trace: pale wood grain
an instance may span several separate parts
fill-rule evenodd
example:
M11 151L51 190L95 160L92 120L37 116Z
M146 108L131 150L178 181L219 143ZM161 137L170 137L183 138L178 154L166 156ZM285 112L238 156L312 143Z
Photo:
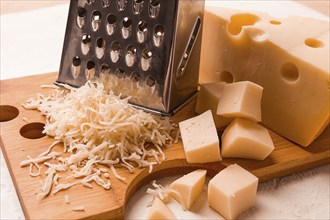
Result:
M241 159L227 159L220 162L203 164L188 164L185 159L182 144L178 143L165 150L168 159L161 164L154 167L154 171L150 175L146 169L136 169L134 173L130 174L124 169L118 169L119 173L127 178L125 182L118 181L110 172L110 178L112 182L112 188L108 191L95 185L94 189L88 189L82 186L76 186L38 201L35 191L40 186L40 182L45 176L33 178L28 175L28 167L22 168L19 165L21 161L26 159L27 155L35 156L47 149L49 144L52 143L52 138L48 137L32 140L24 138L19 133L20 128L27 123L22 120L25 116L29 122L44 122L44 118L36 111L22 109L21 104L28 98L35 97L36 93L45 93L50 90L40 88L40 84L52 84L56 79L58 73L32 76L16 79L1 81L1 105L11 105L17 107L20 113L18 117L11 121L1 123L1 146L22 205L25 215L27 219L123 219L125 204L131 195L143 184L157 178L186 173L197 168L208 169L208 176L213 176L229 164L237 163L257 176L263 181L301 171L329 163L329 143L330 139L329 128L307 148L300 147L294 144L271 131L270 133L276 148L266 160L260 161ZM179 122L194 115L194 102L191 102L172 119ZM85 212L71 212L71 206L85 205ZM70 195L71 204L69 205L64 202L64 195ZM55 147L54 151L61 151L61 147Z

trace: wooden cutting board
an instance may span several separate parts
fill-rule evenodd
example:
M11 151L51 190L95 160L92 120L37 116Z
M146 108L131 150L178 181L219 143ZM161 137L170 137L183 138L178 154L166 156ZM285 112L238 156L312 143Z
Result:
M37 93L48 93L50 89L41 89L40 85L54 83L58 73L49 74L39 75L1 81L1 120L8 119L18 113L17 117L12 120L1 122L1 146L27 220L29 219L122 219L124 215L125 204L133 193L142 185L154 179L177 174L183 174L198 168L208 169L208 176L213 176L229 164L236 163L253 173L263 181L287 175L297 171L301 171L325 164L330 163L330 150L329 146L330 140L329 127L307 148L300 147L271 131L271 136L275 145L275 149L267 159L260 161L241 159L226 159L220 162L201 164L187 164L181 142L166 149L167 160L161 164L155 166L153 171L150 175L147 169L136 169L132 175L125 169L118 169L119 173L127 178L125 182L118 181L110 172L110 178L112 185L109 191L97 186L91 189L78 185L67 190L61 191L55 195L51 194L44 199L38 200L35 191L41 186L40 182L46 176L31 178L28 173L28 167L21 168L19 164L29 155L33 157L45 151L52 142L52 138L46 136L38 139L32 139L24 138L21 134L32 137L36 137L40 131L36 125L31 125L30 129L20 129L28 123L24 119L31 123L39 122L44 123L44 119L38 111L25 110L21 105L29 98L35 97ZM187 118L194 116L194 100L178 113L173 119L178 122ZM85 206L85 210L81 212L73 212L71 208L79 205ZM65 204L64 195L69 195L71 204ZM55 147L54 151L61 151L60 147Z

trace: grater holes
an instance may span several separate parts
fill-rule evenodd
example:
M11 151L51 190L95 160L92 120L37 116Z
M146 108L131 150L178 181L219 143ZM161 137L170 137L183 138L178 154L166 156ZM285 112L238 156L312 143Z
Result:
M100 68L100 72L99 77L101 81L102 82L106 84L108 81L109 80L110 68L108 64L102 64Z
M117 68L115 71L115 76L119 78L124 78L125 72L122 68Z
M141 68L145 71L147 71L150 67L152 57L152 53L148 48L144 48L146 49L143 49L142 53L141 62Z
M116 26L117 19L115 15L111 14L109 14L107 18L107 31L109 35L112 35L114 33Z
M79 57L77 56L73 58L73 64L72 62L73 66L75 66L76 67L81 65L81 61Z
M91 36L88 34L83 34L82 39L82 43L87 44L91 42Z
M133 5L133 13L136 14L140 14L143 8L143 0L134 0Z
M85 9L81 7L79 7L78 10L77 14L79 18L80 17L82 18L86 17L87 14L86 9Z
M117 0L117 6L119 11L121 11L125 10L125 9L127 5L127 0Z
M126 39L130 36L132 27L132 20L130 19L131 18L125 17L122 22L122 35L124 39Z
M104 48L106 43L106 41L102 38L98 38L96 43L98 48Z
M126 65L130 67L133 66L134 62L135 64L136 56L136 49L133 45L129 45L127 48L125 59L126 63Z
M88 61L86 65L86 69L85 72L87 80L90 80L94 78L95 74L95 66L96 66L95 62L91 61Z
M96 1L94 0L87 0L87 4L91 5L92 4Z
M153 41L155 46L158 47L162 44L164 37L164 27L161 25L156 25L154 28Z
M72 65L71 69L72 75L74 78L77 78L80 73L81 59L77 56L75 56L72 61Z
M155 78L151 76L148 76L146 79L146 84L151 87L155 86L156 82Z
M120 56L121 46L119 42L115 41L116 42L112 42L111 46L110 55L112 62L115 63L119 60Z
M83 25L84 25L86 16L87 15L87 11L83 8L82 7L78 7L77 14L77 24L80 29Z
M88 34L84 34L82 35L81 44L81 49L83 54L85 55L89 52L90 48L91 40L91 36Z
M101 3L102 3L102 7L104 7L105 8L110 6L110 0L102 0Z
M160 0L150 0L149 9L149 16L152 18L156 18L158 16L160 9Z
M141 77L140 73L136 72L133 72L130 77L130 78L133 82L137 82L140 81Z
M101 13L98 11L94 11L92 14L92 28L94 32L98 30L100 25L101 19Z
M110 69L109 65L105 64L102 65L100 70L101 74L105 74L110 73Z
M95 51L97 58L99 58L99 59L103 57L104 55L105 50L106 42L103 38L98 38L96 42L96 46Z
M147 22L145 21L141 21L138 23L137 32L137 39L139 43L143 43L146 40L147 36Z

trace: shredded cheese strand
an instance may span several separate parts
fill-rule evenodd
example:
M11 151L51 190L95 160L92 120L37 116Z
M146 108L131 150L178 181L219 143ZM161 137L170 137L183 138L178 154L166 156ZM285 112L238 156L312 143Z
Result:
M165 160L166 156L161 148L175 143L179 137L177 126L170 122L168 118L162 118L137 109L128 104L129 97L123 99L113 93L105 91L103 84L95 81L88 81L85 85L79 88L73 88L67 85L62 86L66 89L50 86L42 87L54 89L50 95L37 94L37 98L28 100L22 106L27 109L35 109L45 116L45 125L43 133L54 137L54 141L47 150L36 157L20 162L22 167L29 165L38 167L42 162L48 167L46 180L40 194L43 197L48 195L54 183L56 193L60 190L68 188L79 183L87 187L93 188L92 181L106 189L110 189L111 185L110 180L104 180L101 176L99 166L103 166L102 172L106 173L111 170L115 177L122 181L126 179L115 170L114 165L125 168L131 173L135 167L149 167L149 172L152 172L153 165ZM73 173L66 178L81 179L71 183L58 183L58 172L66 172L69 168ZM52 152L53 146L62 143L65 156L59 157L60 153ZM45 161L56 158L59 164L50 164ZM152 157L155 161L148 161Z

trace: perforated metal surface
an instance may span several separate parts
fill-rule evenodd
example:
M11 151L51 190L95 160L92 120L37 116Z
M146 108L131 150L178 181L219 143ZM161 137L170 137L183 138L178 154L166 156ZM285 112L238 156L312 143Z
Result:
M198 64L189 60L199 60L201 37L200 33L204 6L204 1L180 0L134 0L130 1L124 0L71 0L66 32L63 49L60 73L57 82L64 83L77 87L82 86L88 80L97 77L101 78L107 88L127 96L132 96L131 103L144 108L166 114L170 114L197 92Z

